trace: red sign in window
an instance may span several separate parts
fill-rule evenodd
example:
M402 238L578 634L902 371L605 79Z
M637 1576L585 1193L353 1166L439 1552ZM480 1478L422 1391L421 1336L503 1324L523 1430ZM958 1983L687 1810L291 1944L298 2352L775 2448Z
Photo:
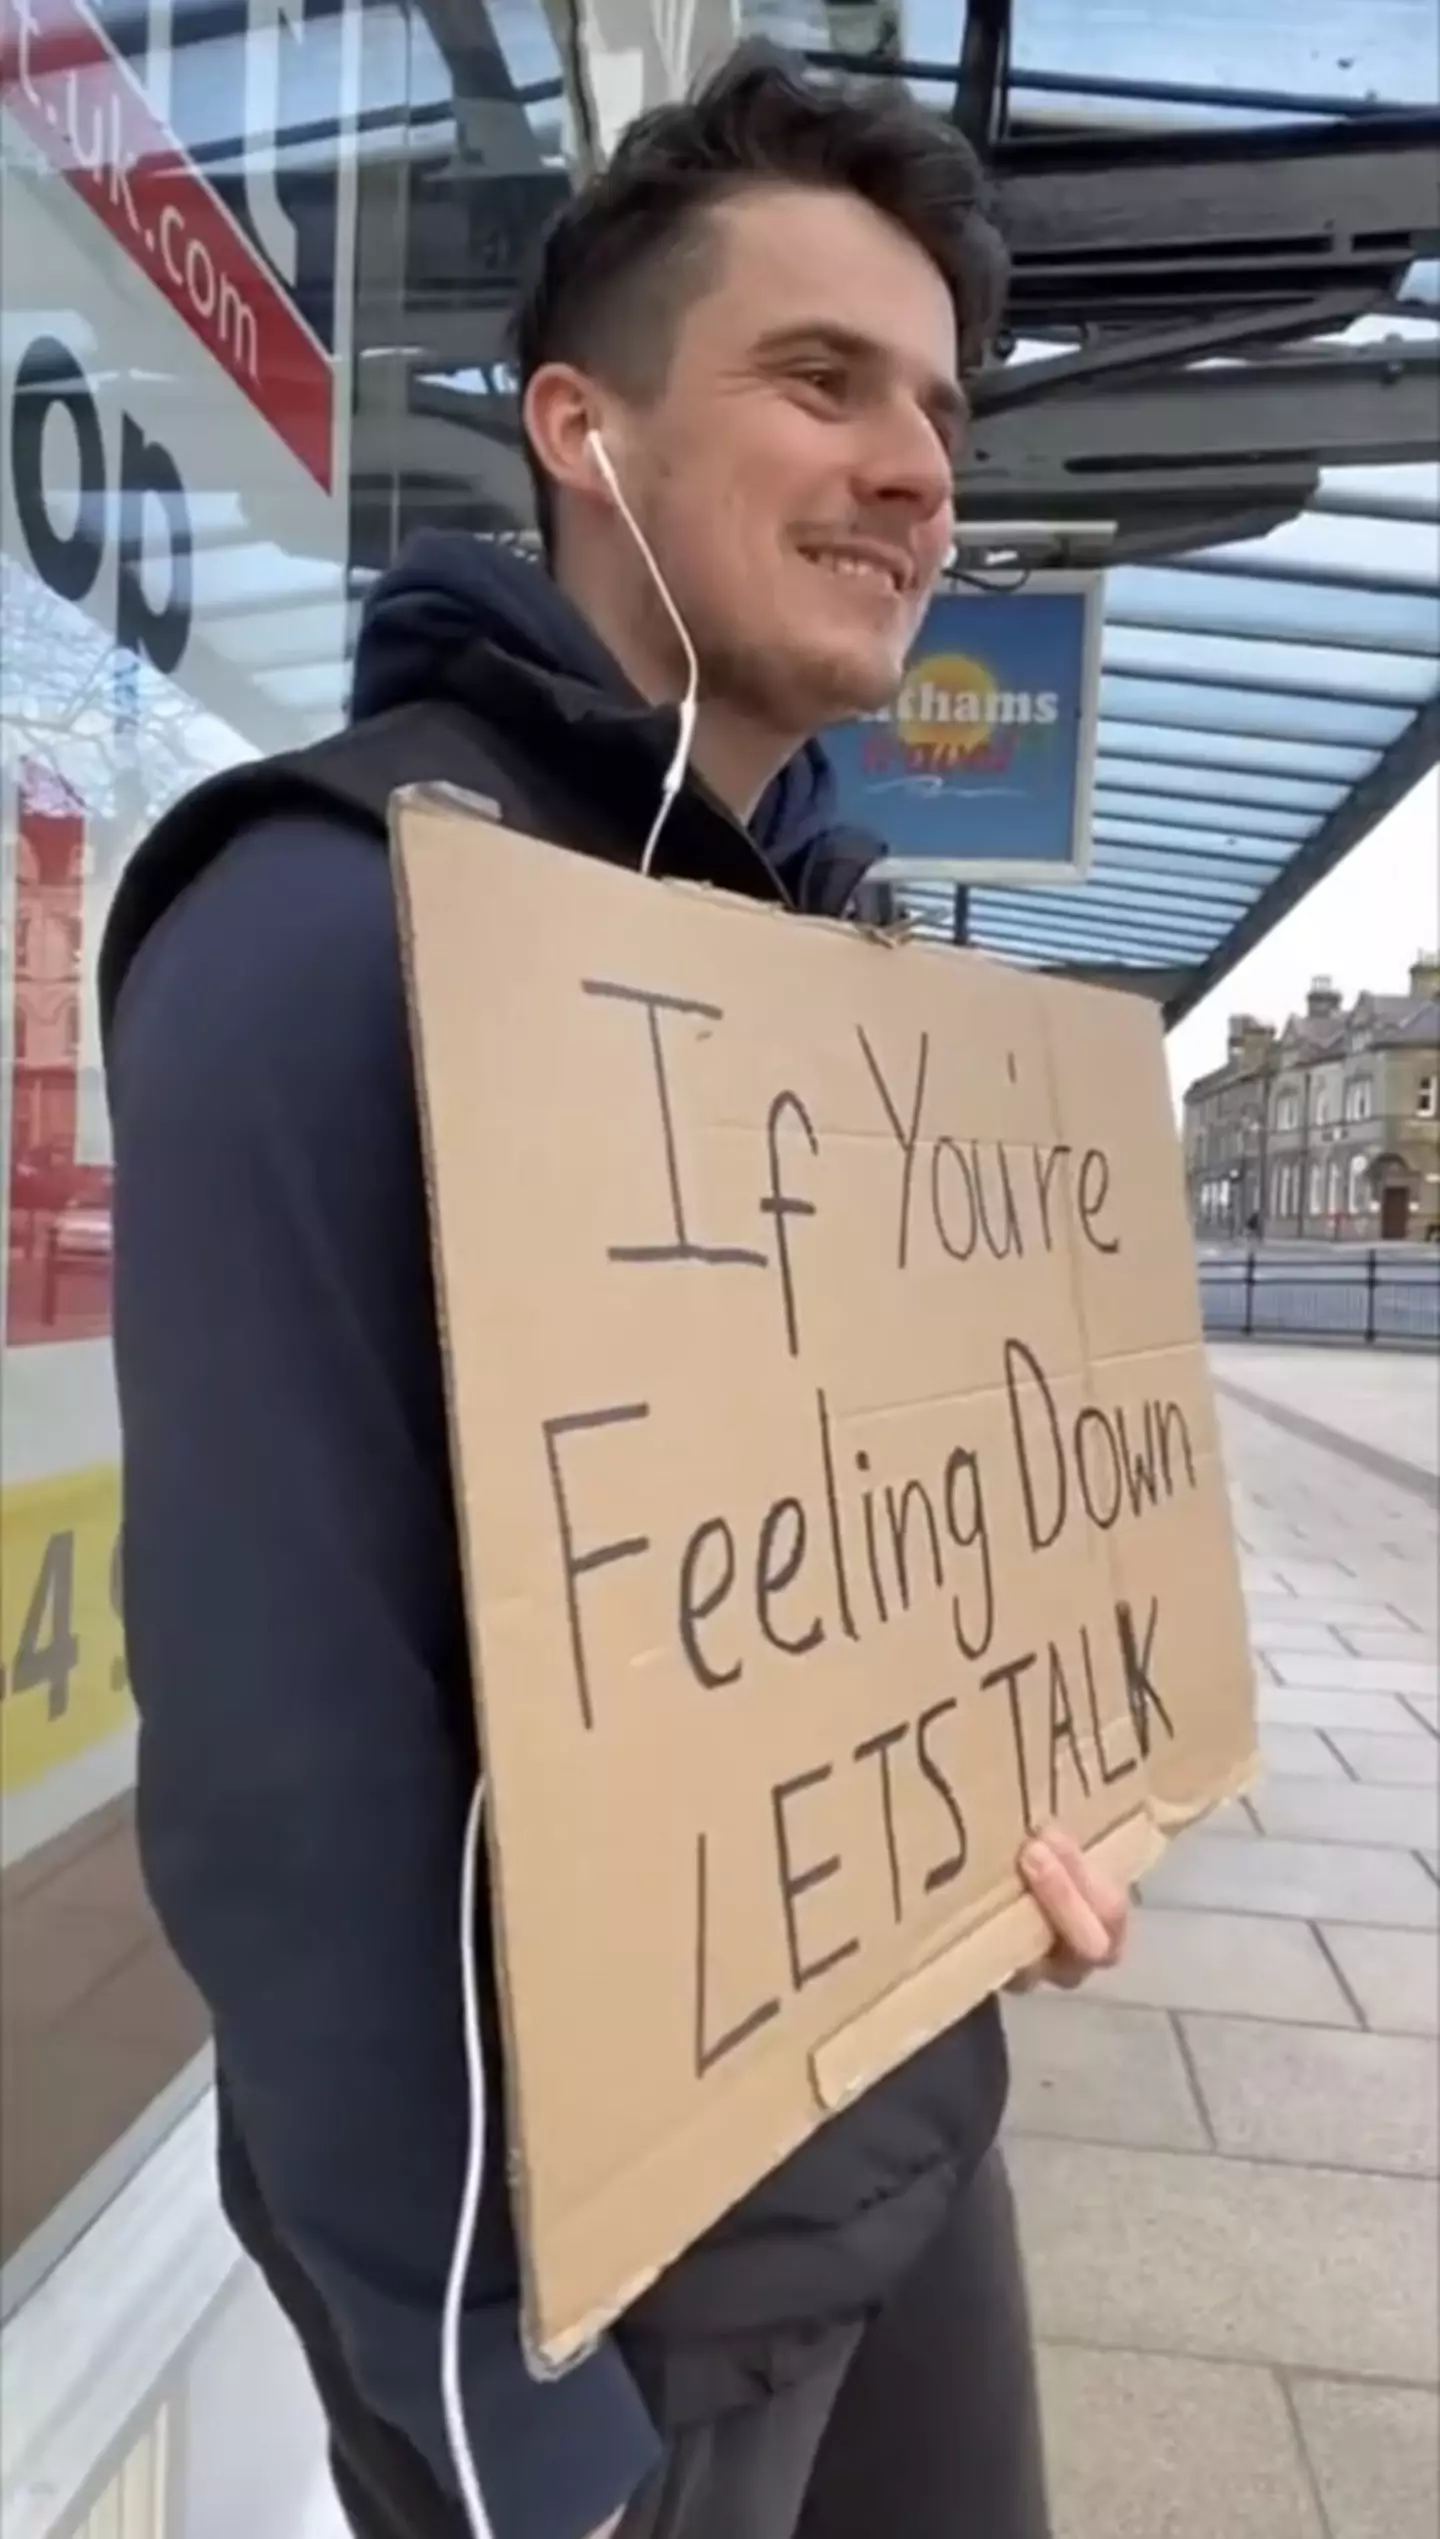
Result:
M11 1048L6 1343L15 1347L104 1336L110 1328L111 1167L80 1161L82 1017L85 988L84 891L86 828L84 805L53 771L32 764L22 769L18 808Z

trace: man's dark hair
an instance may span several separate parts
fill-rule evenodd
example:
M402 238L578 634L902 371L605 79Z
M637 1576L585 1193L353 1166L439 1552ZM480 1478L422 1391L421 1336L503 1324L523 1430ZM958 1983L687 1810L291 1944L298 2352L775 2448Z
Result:
M1008 256L992 218L985 174L969 141L894 83L863 88L822 84L769 44L755 41L740 46L689 100L654 109L628 127L607 166L580 187L549 227L513 326L521 396L542 364L573 362L637 400L658 393L667 374L679 319L715 278L717 250L705 216L713 207L758 184L787 184L852 192L896 224L931 258L950 288L956 311L962 375L977 369L998 326L1008 283ZM548 550L554 521L551 483L526 447L541 535Z

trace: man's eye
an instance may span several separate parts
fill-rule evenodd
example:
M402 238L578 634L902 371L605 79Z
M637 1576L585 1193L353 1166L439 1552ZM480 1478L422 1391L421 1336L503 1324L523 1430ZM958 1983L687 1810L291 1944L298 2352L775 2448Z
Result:
M843 396L846 384L843 372L833 365L817 363L804 366L793 373L798 383L822 395L836 399Z

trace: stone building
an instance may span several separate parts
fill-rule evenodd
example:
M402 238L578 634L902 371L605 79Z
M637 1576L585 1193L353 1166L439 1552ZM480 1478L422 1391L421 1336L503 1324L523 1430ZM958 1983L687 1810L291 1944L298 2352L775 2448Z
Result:
M1376 1241L1440 1237L1440 954L1417 959L1402 994L1361 993L1350 1008L1328 979L1314 982L1304 1011L1278 1029L1245 1015L1231 1020L1226 1064L1190 1087L1185 1098L1185 1155L1193 1224L1198 1236Z

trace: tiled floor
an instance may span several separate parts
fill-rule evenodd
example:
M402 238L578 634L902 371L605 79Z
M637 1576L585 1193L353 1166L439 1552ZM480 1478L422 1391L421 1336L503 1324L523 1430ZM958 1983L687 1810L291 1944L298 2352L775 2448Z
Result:
M1437 2080L1440 2076L1440 1742L1435 1713L1440 1365L1429 1360L1235 1350L1215 1356L1226 1451L1245 1556L1268 1775L1251 1799L1180 1842L1148 1883L1128 1963L1081 1998L1037 1997L1011 2005L1016 2081L1011 2133L1042 2345L1058 2539L1433 2539L1440 2524L1440 2341Z

